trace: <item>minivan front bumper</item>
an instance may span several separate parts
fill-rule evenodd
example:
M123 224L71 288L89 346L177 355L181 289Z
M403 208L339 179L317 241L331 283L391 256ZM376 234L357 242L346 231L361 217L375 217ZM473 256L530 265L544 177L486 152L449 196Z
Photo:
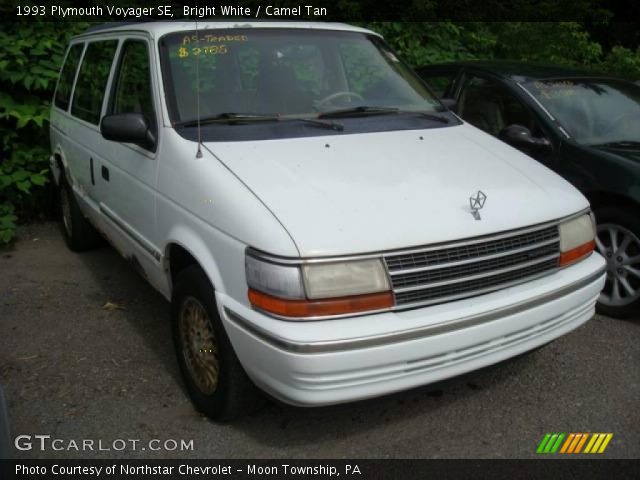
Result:
M596 302L605 280L605 263L601 256L594 253L587 259L549 275L526 283L477 297L418 309L366 315L352 318L305 322L287 321L272 318L243 305L222 293L216 293L220 314L236 352L247 373L260 388L287 403L304 406L319 406L368 398L435 382L493 364L540 346L559 337L583 324L593 316Z

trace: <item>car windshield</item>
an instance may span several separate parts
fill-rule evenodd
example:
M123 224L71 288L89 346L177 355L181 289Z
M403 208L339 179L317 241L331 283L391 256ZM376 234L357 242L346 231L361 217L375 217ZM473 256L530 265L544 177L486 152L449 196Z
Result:
M640 141L640 87L629 82L618 80L579 78L581 79L558 79L527 82L523 85L557 120L566 131L579 143L587 145L632 144Z
M160 41L165 86L172 121L175 126L191 126L198 117L207 125L245 126L269 128L271 121L303 119L320 119L314 124L321 127L320 122L341 122L346 118L358 118L362 121L402 113L437 113L444 109L421 82L378 37L361 33L302 29L248 28L241 29L185 31L166 35ZM436 116L423 115L423 128L430 126L429 121L439 127Z

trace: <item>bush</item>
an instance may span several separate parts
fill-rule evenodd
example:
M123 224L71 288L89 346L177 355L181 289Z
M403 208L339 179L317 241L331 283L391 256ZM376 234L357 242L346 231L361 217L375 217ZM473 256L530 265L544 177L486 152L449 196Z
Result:
M48 126L49 106L66 46L71 35L86 28L86 24L74 23L46 22L31 20L28 22L3 23L3 28L0 32L0 118L0 245L8 242L14 237L17 220L26 221L44 217L47 202L48 162L49 149L48 140Z

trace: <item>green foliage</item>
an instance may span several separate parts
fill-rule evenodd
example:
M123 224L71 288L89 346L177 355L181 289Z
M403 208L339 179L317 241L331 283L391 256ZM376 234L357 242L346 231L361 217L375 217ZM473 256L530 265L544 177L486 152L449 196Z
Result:
M591 40L589 35L584 29L582 25L575 22L505 22L490 24L490 28L497 40L494 50L495 57L532 62L540 62L565 65L590 67L597 64L602 59L602 49L599 44Z
M460 24L449 22L417 22L407 23L385 22L364 23L364 26L382 34L395 50L411 65L415 66L448 61L487 58L487 54L493 57L492 50L495 46L496 39L494 34L487 28L486 24L475 22Z
M600 70L605 73L618 75L635 80L640 79L640 46L634 51L627 48L619 46L614 46L604 60L599 66Z
M71 23L67 24L30 20L29 23L4 23L0 34L0 245L7 243L13 238L18 218L23 221L42 217L47 204L48 162L49 151L48 142L48 122L50 102L69 37L79 30L86 28L86 24Z
M361 25L382 34L410 65L415 66L459 60L488 59L505 59L572 66L604 72L611 75L640 79L640 49L634 50L617 45L607 52L590 35L583 23L571 22L418 22L405 23L385 22L369 22ZM605 23L609 20L606 13L598 12L600 21Z
M0 203L0 245L9 243L12 239L15 232L16 227L17 217L14 213L14 210L12 205L5 203Z

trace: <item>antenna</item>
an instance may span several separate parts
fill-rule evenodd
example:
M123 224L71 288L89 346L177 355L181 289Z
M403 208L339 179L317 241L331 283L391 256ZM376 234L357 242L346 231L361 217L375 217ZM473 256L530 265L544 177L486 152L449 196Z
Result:
M196 154L196 158L202 158L203 154L202 153L201 144L202 146L201 137L201 125L200 102L200 85L199 64L200 52L201 54L200 45L200 40L198 28L198 16L196 15L195 25L196 29L196 44L198 53L196 56L196 90L197 124L197 136L198 146ZM196 10L197 12L198 3L196 0Z

